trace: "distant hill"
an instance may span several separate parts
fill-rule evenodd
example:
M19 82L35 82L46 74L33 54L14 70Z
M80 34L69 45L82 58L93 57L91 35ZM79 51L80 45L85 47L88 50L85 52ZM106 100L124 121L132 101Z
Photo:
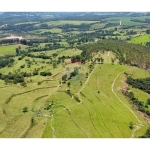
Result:
M137 12L1 12L0 15L0 22L14 22L27 21L48 20L92 20L98 20L110 17L114 17L129 16L140 16L144 14L144 15L148 15L149 13L140 12L135 13Z

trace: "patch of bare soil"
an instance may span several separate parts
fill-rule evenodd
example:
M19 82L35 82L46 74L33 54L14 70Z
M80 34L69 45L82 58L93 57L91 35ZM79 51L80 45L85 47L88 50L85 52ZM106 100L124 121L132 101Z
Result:
M150 117L144 113L139 111L138 112L142 118L144 118L146 122L150 125Z
M121 80L122 86L123 87L118 87L117 90L121 92L126 92L128 89L128 84L125 82L127 78L127 76L123 76L125 77Z

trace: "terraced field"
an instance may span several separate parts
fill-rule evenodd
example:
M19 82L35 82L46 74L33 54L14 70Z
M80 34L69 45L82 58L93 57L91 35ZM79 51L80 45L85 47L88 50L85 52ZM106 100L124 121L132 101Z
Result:
M146 131L148 124L140 116L137 112L133 110L131 105L128 101L117 89L123 86L122 81L124 77L124 71L132 72L136 76L140 74L145 77L147 74L143 70L133 67L115 64L115 65L110 64L113 54L103 54L104 64L96 64L94 69L88 76L88 78L85 77L85 73L88 72L88 64L80 66L79 75L71 79L65 83L60 83L61 78L64 73L66 73L66 69L59 66L54 71L54 75L46 78L37 76L33 77L33 82L28 84L28 86L20 88L20 85L6 85L0 80L0 97L1 101L0 110L0 131L0 137L24 137L62 138L122 138L137 137L141 135ZM133 122L134 126L133 130L129 129L130 122ZM76 67L76 64L71 64L65 67ZM25 107L29 108L27 112L22 112ZM63 52L68 54L71 51L69 50ZM70 83L70 87L66 86L69 81ZM40 85L36 84L40 80ZM76 51L72 52L76 54Z
M82 89L72 97L68 98L68 100L71 104L65 103L67 102L67 98L65 98L65 102L62 100L58 99L59 103L65 107L58 111L53 114L53 117L49 119L49 125L47 126L53 125L53 129L51 134L47 135L47 127L42 137L53 137L54 134L56 138L57 137L90 137L88 138L95 137L113 137L111 138L118 137L136 137L142 134L143 130L146 130L147 125L141 117L134 111L133 111L131 106L125 98L117 91L117 87L120 86L120 79L123 75L122 72L130 68L126 66L114 65L114 66L108 64L104 65L97 65L94 71L89 79L86 83L84 88L80 88ZM80 102L72 103L74 96L78 96ZM134 124L134 130L129 129L129 123L132 121ZM118 79L118 75L122 76ZM57 97L60 97L59 92ZM64 100L63 96L62 97Z

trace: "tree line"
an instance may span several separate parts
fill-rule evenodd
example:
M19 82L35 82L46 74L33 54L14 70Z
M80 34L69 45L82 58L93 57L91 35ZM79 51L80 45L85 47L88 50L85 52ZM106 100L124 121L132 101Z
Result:
M149 95L150 93L150 78L145 78L135 79L130 76L129 76L126 81L126 82L134 88L137 88L143 91L148 93Z
M4 57L0 57L0 68L6 67L6 66L10 67L12 65L15 60L11 57L7 56L9 57L5 56Z
M130 43L124 42L126 41L114 40L104 40L100 41L96 42L98 43L94 43L86 44L78 46L78 48L82 50L82 51L81 55L85 57L86 61L87 60L90 58L92 58L92 54L96 52L103 51L101 52L107 51L111 51L115 54L117 59L119 60L119 64L124 64L137 66L141 68L144 68L149 69L150 67L150 58L149 60L150 52L150 48L141 45Z

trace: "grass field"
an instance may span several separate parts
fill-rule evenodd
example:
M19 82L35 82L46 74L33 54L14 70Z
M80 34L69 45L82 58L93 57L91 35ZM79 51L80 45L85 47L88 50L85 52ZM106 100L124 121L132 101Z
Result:
M90 27L92 28L90 29L100 29L104 27L105 25L105 23L96 23Z
M129 42L136 44L146 45L146 42L150 42L150 34L144 34L146 35L139 36L131 39Z
M121 22L122 26L129 26L138 25L145 24L140 22L135 22L131 21L132 17L113 17L115 18L111 18L103 19L109 23L118 23L119 26L120 24L120 20L122 23Z
M99 21L78 21L66 20L68 21L63 20L61 21L51 21L46 23L49 25L59 25L70 24L79 25L83 23L88 24L95 23Z
M21 47L21 49L25 49L27 46L21 44L17 44L18 45L12 45L0 46L0 54L15 54L16 52L16 48L20 45Z
M133 67L126 66L117 64L117 60L114 66L111 63L111 59L115 56L109 52L100 55L105 59L103 64L96 64L95 68L87 78L85 74L88 72L88 64L83 65L73 64L66 65L65 68L60 64L53 70L52 65L42 63L42 59L34 58L34 60L38 62L38 65L33 63L30 68L26 67L21 70L28 72L33 71L34 68L44 66L43 70L51 70L53 75L49 77L42 77L39 75L24 79L27 83L27 87L23 87L19 84L5 85L4 81L0 80L0 123L0 137L10 137L8 138L18 137L37 138L35 137L52 138L122 138L137 137L144 134L148 126L146 122L140 116L137 112L132 109L132 106L124 96L118 91L118 87L122 87L122 80L124 77L123 71L127 71L132 72L135 78L148 76L147 71ZM75 67L79 67L79 74L64 83L60 83L62 75L73 71ZM6 68L2 68L0 71L6 74L10 71L19 69L20 65L25 64L26 56L23 60L19 61L16 59L14 67ZM69 49L61 52L59 55L71 56L80 54L81 50ZM134 125L134 129L132 131L129 127L131 120ZM28 108L28 111L24 113L23 110L24 106ZM146 98L143 93L139 96ZM70 87L66 86L70 81ZM47 51L52 53L57 51ZM31 78L33 82L29 82ZM139 126L139 130L135 129ZM31 60L33 58L27 58ZM71 92L67 92L68 89Z
M50 101L55 100L61 107L53 110L53 119L49 120L49 124L53 124L54 131L47 135L46 131L48 131L48 126L43 136L44 137L113 137L132 137L133 131L129 129L129 124L132 120L135 126L140 123L135 116L137 116L140 120L145 126L135 133L135 138L142 134L142 132L146 130L147 125L143 119L135 111L131 111L132 107L131 106L122 94L117 91L117 87L120 86L120 81L124 75L122 73L118 79L117 79L114 85L114 90L120 99L120 101L113 93L111 87L112 83L117 75L121 72L130 69L126 66L114 65L106 64L102 65L98 64L89 81L81 92L79 97L74 90L73 81L71 84L70 91L74 93L74 96L77 96L83 103L75 102L74 98L68 97L63 93L58 93L53 97L51 97ZM98 95L97 91L101 91ZM63 97L60 99L59 97ZM67 128L67 133L66 131Z
M43 29L31 31L31 33L36 33L40 34L46 32L57 33L61 33L62 31L62 29L58 28L54 28L50 29Z
M11 46L0 46L0 54L14 54L15 52L15 48L17 48L13 45L9 45Z

